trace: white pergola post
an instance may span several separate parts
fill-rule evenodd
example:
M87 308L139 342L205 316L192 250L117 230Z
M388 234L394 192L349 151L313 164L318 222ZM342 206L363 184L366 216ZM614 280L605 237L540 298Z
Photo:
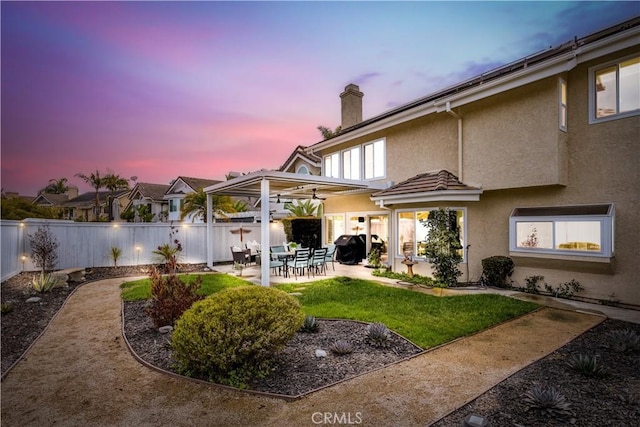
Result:
M213 267L213 239L212 232L213 228L212 224L213 220L212 205L212 196L209 192L206 195L206 213L207 217L206 226L206 231L207 235L206 242L207 249L206 250L207 261L207 265L211 270Z
M261 181L261 286L270 286L270 254L269 250L270 246L270 234L269 229L270 225L269 206L269 192L270 190L269 181L265 176Z

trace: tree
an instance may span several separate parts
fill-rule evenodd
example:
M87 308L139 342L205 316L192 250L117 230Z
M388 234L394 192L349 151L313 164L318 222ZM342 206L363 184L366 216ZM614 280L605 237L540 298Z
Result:
M100 203L99 192L100 189L105 187L104 178L100 176L99 170L97 170L88 175L81 173L77 173L75 176L80 178L88 184L95 189L95 204L96 216L98 215Z
M233 207L233 212L248 212L247 203L241 200L233 200L232 209Z
M328 139L338 136L341 132L342 130L341 126L336 127L335 130L331 130L331 129L321 125L316 128L320 131L320 132L322 136L325 140Z
M458 264L462 261L460 237L460 232L457 220L457 213L455 210L443 209L430 212L426 220L420 219L421 224L429 229L428 234L426 248L426 256L435 269L434 274L435 278L446 286L455 286L457 283L457 277L462 274L458 268Z
M128 180L112 172L108 171L108 173L102 178L104 187L108 189L111 193L109 197L109 210L108 217L110 221L114 219L112 206L113 205L114 193L119 190L125 190L129 189L129 184Z
M3 197L0 207L1 210L0 217L7 220L22 220L28 218L41 218L56 219L60 217L60 213L50 207L44 207L39 205L33 204L21 197L12 197L5 199Z
M40 267L43 274L46 269L53 269L57 263L58 257L57 251L59 244L51 232L48 226L46 224L45 226L39 227L34 235L28 235L31 250L32 258L34 265Z
M187 194L184 198L184 202L181 211L181 220L192 214L192 222L197 218L202 218L206 222L208 221L206 213L207 211L207 196L201 187L195 192ZM218 213L219 214L234 212L233 207L233 202L230 196L218 195L212 195L212 214Z
M300 200L296 200L296 204L289 202L285 203L284 208L290 211L292 216L297 217L315 217L319 206L313 204L311 200L306 200L302 202Z
M63 177L59 179L50 179L48 185L40 192L48 194L62 194L66 193L69 189L68 184L68 179Z

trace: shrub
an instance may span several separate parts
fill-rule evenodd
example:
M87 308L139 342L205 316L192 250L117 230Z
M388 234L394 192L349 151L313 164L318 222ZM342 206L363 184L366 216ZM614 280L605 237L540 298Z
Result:
M39 227L34 235L28 235L31 248L31 252L34 265L41 268L42 272L53 269L57 263L58 257L57 251L59 244L51 232L48 226Z
M389 344L389 331L387 327L383 324L378 322L373 323L368 325L366 335L367 333L367 340L375 347L387 347Z
M525 281L525 286L524 291L528 293L537 294L540 292L540 288L538 287L538 283L542 282L544 280L544 276L539 275L535 275L533 276L529 276L524 279ZM545 289L548 286L545 282Z
M493 257L486 258L482 260L482 264L483 270L481 278L482 283L486 286L495 286L504 288L508 288L507 278L511 276L515 266L511 258L504 256L491 256Z
M559 284L557 288L553 288L545 283L545 288L548 292L557 297L566 298L570 298L575 294L573 293L578 293L584 290L580 283L573 278L571 281Z
M429 230L427 237L426 251L425 254L429 261L434 267L434 277L445 286L455 286L457 283L457 278L462 274L458 267L463 258L460 252L461 247L460 240L460 232L457 220L457 215L456 211L447 209L438 209L440 210L430 212L426 220L420 220L421 224Z
M216 382L244 388L251 379L265 376L269 371L269 365L276 353L283 348L301 326L303 318L299 303L296 299L285 292L274 288L254 286L242 286L221 291L193 305L176 323L172 338L172 345L179 372L189 376L208 379Z
M597 357L583 354L571 355L567 363L571 369L587 377L604 377L609 375L609 371L602 365L598 362Z
M11 304L7 303L2 303L0 306L0 311L1 315L4 315L12 312L14 308L13 307Z
M115 268L117 269L118 267L118 261L121 257L123 252L121 248L114 246L110 248L109 253L109 257L113 262Z
M640 335L633 330L628 328L626 329L619 329L608 332L602 345L616 352L624 353L625 352L632 352L640 350Z
M173 274L163 277L155 267L153 267L150 274L152 295L150 304L145 311L151 318L156 327L171 325L188 309L197 301L203 298L198 292L202 283L202 277L197 277L194 281L187 283L183 282L177 275Z
M304 319L303 323L300 329L300 332L307 333L314 333L318 332L319 328L319 325L316 318L314 316L308 315L304 317Z
M333 353L337 355L346 355L351 353L355 350L354 349L353 345L349 342L344 340L336 340L330 347L330 351Z
M565 396L553 387L535 384L531 389L525 392L523 400L527 406L527 411L533 409L537 410L553 417L570 415L569 414L570 403L566 401Z
M50 274L45 274L41 272L41 274L36 276L32 279L31 286L36 292L43 293L49 292L55 288L60 286L61 282L57 278Z

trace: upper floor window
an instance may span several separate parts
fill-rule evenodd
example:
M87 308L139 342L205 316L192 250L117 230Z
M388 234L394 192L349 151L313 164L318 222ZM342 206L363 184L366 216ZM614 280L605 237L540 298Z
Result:
M354 146L339 153L333 153L324 157L323 168L323 176L358 180L363 179L375 179L384 178L386 174L385 145L385 140L381 139L366 144Z
M559 129L566 132L567 130L567 122L568 118L567 109L567 82L563 79L559 79L559 92L558 96L559 108Z
M296 173L301 174L310 174L309 170L306 165L303 165L299 166L296 172Z
M528 208L515 208L510 218L510 251L521 252L557 254L566 254L611 257L613 253L614 206L610 204L602 205L569 206Z
M618 61L589 69L590 99L590 122L593 123L640 114L640 56L635 56Z

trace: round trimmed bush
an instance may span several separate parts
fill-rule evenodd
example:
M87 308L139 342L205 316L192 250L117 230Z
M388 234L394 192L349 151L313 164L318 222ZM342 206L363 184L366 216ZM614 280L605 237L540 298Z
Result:
M268 371L269 364L277 352L283 348L301 326L304 317L300 309L299 302L293 297L284 292L274 288L255 286L244 286L224 290L196 303L181 316L176 323L172 338L173 354L180 372L189 376L208 379L220 383L243 387L253 378L265 375Z

